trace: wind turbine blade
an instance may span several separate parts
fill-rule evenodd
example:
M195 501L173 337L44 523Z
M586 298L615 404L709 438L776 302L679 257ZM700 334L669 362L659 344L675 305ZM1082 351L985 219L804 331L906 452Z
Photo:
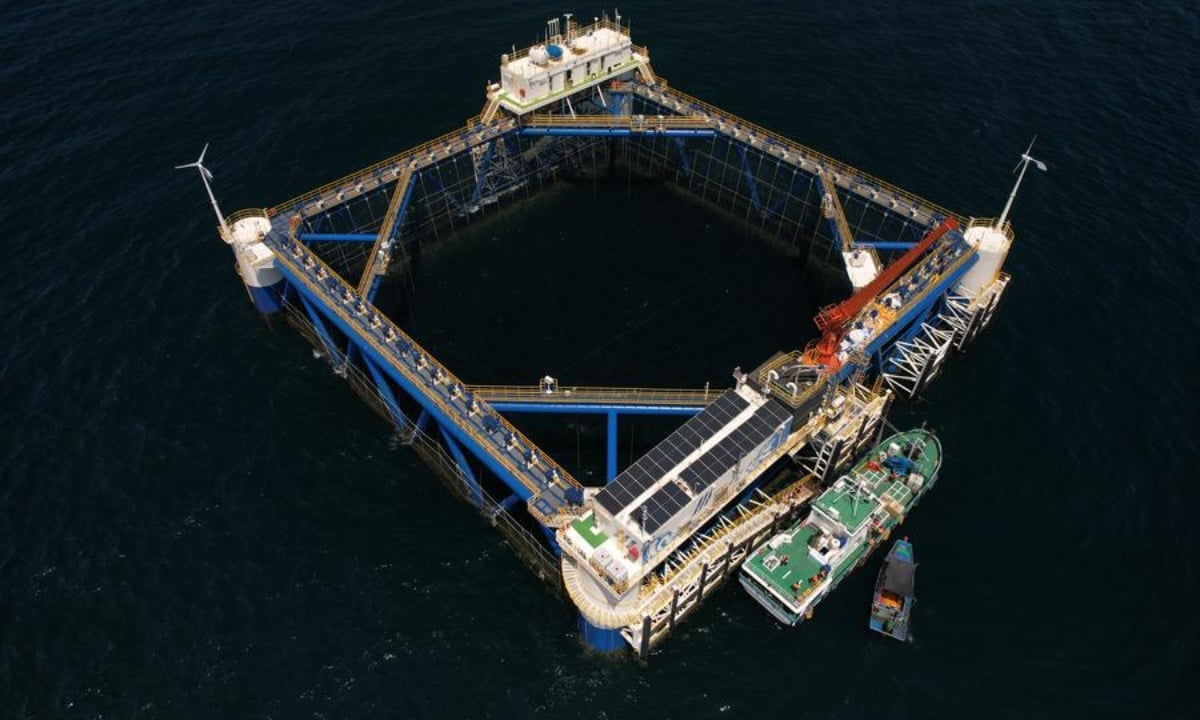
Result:
M191 163L187 164L175 166L175 169L187 169L200 166L198 163Z
M206 153L210 143L206 143L203 149L197 162L197 165L201 164L203 161ZM1031 146L1032 148L1032 143Z
M1015 174L1017 171L1025 161L1025 156L1023 155L1021 160L1016 164L1010 174Z

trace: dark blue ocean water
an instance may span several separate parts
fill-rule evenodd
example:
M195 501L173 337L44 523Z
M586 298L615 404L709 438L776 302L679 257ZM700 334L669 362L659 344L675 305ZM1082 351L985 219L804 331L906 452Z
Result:
M850 579L804 627L785 631L729 585L644 664L584 651L569 608L543 590L487 526L450 495L292 331L266 328L246 300L194 175L171 171L206 143L224 210L272 204L455 127L480 109L500 51L532 40L545 18L561 10L593 15L600 9L510 2L355 4L258 2L8 3L0 6L0 244L0 718L791 717L1193 717L1200 625L1197 613L1200 481L1196 223L1200 220L1200 12L1194 3L1088 1L634 3L620 8L672 84L967 215L994 216L1004 203L1016 157L1034 133L1050 172L1031 177L1014 210L1013 284L995 323L920 401L897 405L893 421L936 425L948 450L941 484L906 524L922 563L914 644L890 645L865 634L869 573ZM471 382L528 382L550 370L576 383L700 384L809 338L811 307L829 299L785 255L718 219L659 195L582 187L435 247L414 275L407 315L415 334ZM596 473L603 435L587 426L569 466Z

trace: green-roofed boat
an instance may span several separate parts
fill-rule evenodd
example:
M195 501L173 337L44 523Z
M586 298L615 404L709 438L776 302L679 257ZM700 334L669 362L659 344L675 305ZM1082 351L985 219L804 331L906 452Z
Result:
M754 550L741 569L740 580L744 588L778 620L792 626L810 617L815 606L889 537L891 530L900 524L923 495L935 484L942 459L941 444L931 431L919 429L895 434L883 440L812 502L808 515L784 532L779 533Z

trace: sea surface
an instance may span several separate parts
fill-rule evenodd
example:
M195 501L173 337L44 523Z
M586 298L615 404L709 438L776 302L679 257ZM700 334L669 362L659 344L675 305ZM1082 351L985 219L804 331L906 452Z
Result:
M644 663L585 650L569 607L544 589L484 522L454 498L283 322L267 327L247 301L194 171L175 172L205 145L223 210L271 205L442 133L478 112L502 51L528 44L557 11L597 16L602 8L509 2L36 2L7 0L0 12L0 602L0 718L1195 718L1200 662L1200 412L1197 225L1200 221L1200 7L1193 2L1082 0L633 2L620 8L661 74L678 87L968 216L998 215L1015 177L1009 172L1032 137L1049 172L1032 172L1013 206L1012 285L992 327L918 401L897 403L892 422L936 426L947 449L941 482L905 525L921 565L913 643L891 644L865 631L874 564L849 580L801 628L784 629L730 583ZM531 382L549 371L571 384L725 385L731 370L812 338L812 310L832 298L817 272L733 222L657 187L579 184L560 189L428 249L396 309L417 337L470 382ZM602 476L603 430L579 421L559 458L586 479ZM630 423L625 448L646 447L664 428Z

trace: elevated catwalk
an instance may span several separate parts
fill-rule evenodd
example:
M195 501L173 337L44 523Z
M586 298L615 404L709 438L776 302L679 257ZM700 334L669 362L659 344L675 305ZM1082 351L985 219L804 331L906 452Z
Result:
M260 312L282 311L462 496L492 520L539 575L563 589L580 610L582 635L593 646L608 650L628 644L644 655L729 574L755 544L782 524L850 458L876 438L893 395L915 396L934 378L951 350L963 348L989 323L1009 278L1000 271L1013 237L1005 215L1000 221L970 220L672 88L651 70L648 50L633 44L619 16L586 26L551 20L543 43L501 58L500 82L488 86L484 109L462 128L276 206L220 216L221 234L239 256L239 270ZM790 244L842 259L852 295L814 318L821 337L805 348L776 354L750 372L734 371L734 388L719 391L562 387L551 377L529 388L466 384L400 327L376 301L380 285L404 271L413 252L502 205L516 202L565 177L582 177L611 165L677 186ZM607 485L587 488L504 418L514 412L596 413L608 417ZM615 438L620 415L659 414L687 418L679 429L628 468L617 467Z

